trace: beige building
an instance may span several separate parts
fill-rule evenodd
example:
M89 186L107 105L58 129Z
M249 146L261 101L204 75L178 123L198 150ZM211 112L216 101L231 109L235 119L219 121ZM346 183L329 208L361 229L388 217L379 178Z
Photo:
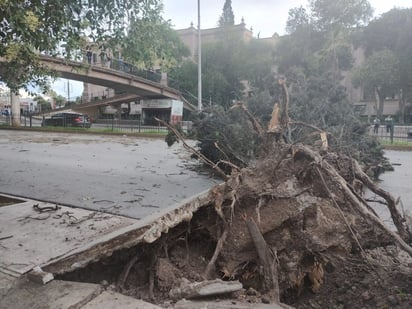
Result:
M250 42L253 38L253 29L247 29L243 19L240 24L227 27L220 27L205 29L200 29L201 41L202 45L216 42L226 35L233 37L237 37L245 42ZM192 60L196 62L198 54L198 30L194 27L192 22L189 28L177 30L176 31L185 45L189 48ZM279 40L279 36L276 32L272 37L266 38L259 38L259 40L263 40L275 44Z

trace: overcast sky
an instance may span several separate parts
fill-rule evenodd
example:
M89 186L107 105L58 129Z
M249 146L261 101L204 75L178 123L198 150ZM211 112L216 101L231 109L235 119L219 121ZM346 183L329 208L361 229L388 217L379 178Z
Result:
M283 34L288 16L289 9L296 7L302 6L306 7L308 0L232 0L232 7L235 17L235 23L239 24L243 16L247 28L253 27L253 32L256 37L260 32L260 37L270 37L276 32L281 35ZM164 19L170 19L175 29L189 28L191 21L197 29L198 13L197 0L163 0L164 8ZM225 0L200 0L201 22L201 29L216 27L220 16L222 12ZM375 17L395 7L399 7L403 8L412 7L412 0L369 0L375 11Z

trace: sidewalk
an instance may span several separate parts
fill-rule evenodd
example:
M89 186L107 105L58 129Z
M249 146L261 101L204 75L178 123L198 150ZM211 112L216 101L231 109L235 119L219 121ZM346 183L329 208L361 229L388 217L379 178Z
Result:
M161 307L108 290L104 290L103 286L96 284L55 280L42 284L29 279L28 273L36 266L41 267L44 271L55 274L63 273L84 267L89 263L120 249L132 247L139 243L155 241L160 235L184 220L188 220L197 209L209 202L207 191L197 196L186 200L165 210L161 213L138 220L100 212L62 206L1 194L0 200L0 309L38 309L42 308L57 309L137 309L161 309ZM282 307L275 305L237 303L232 301L190 301L182 300L174 304L170 304L169 308L181 309L198 308L267 309L272 308L277 309Z
M20 309L35 308L68 309L84 308L89 309L119 308L126 309L132 308L155 309L161 307L110 291L104 291L100 285L87 283L54 280L44 285L29 280L27 275L34 267L39 266L44 270L54 273L61 273L83 267L89 262L104 254L108 255L122 247L129 247L141 242L153 241L169 228L181 222L182 218L189 216L207 201L207 194L205 193L174 206L155 216L148 216L144 221L93 211L56 205L2 194L0 200L0 309Z

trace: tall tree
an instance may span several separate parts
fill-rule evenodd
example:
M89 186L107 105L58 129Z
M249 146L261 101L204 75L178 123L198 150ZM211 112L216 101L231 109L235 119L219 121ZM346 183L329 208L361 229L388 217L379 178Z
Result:
M45 75L50 74L38 61L38 53L45 53L54 55L63 54L67 57L72 57L74 53L78 51L84 42L85 36L92 40L104 40L110 37L120 39L124 37L126 28L131 17L139 17L150 16L153 12L152 7L159 7L160 0L133 1L125 0L112 1L108 0L69 0L65 1L55 0L36 0L30 1L20 0L8 1L10 0L0 1L0 56L6 64L1 66L0 77L11 90L16 91L22 87L27 88L30 83L43 85L47 83ZM64 51L60 50L64 43Z
M391 11L384 13L381 17L374 20L365 28L360 38L360 44L365 47L367 57L375 52L381 51L386 49L392 51L399 61L399 83L398 87L399 91L399 98L400 122L404 121L405 115L405 108L406 102L412 100L412 62L409 60L412 53L412 32L409 30L412 29L412 9L392 9Z
M303 6L293 8L289 10L288 14L289 14L286 26L286 32L290 34L295 32L304 27L307 27L310 23L311 25L311 17Z
M232 8L231 0L225 0L225 3L224 3L222 15L220 16L218 25L221 27L234 25L234 14Z
M146 18L133 18L130 24L126 38L124 38L121 44L122 48L122 53L124 60L143 68L151 68L155 65L161 66L162 70L166 71L180 63L184 57L189 55L189 50L184 44L176 32L171 27L170 23L164 20L159 13L159 9Z
M395 54L389 50L383 50L378 52L377 52L367 58L364 64L355 70L353 80L355 85L364 87L365 91L369 91L369 93L373 93L375 97L375 107L378 117L382 117L384 102L386 97L392 97L399 92L399 61Z
M310 0L308 11L302 7L296 8L290 10L286 29L291 35L282 41L280 48L282 52L280 59L283 63L286 59L289 66L304 64L308 68L319 70L328 70L334 73L335 77L339 79L341 70L348 70L352 65L350 33L360 25L364 25L371 18L373 10L367 0ZM286 52L289 48L291 52Z
M338 27L349 28L358 27L366 24L371 19L373 12L373 10L368 0L340 0L338 1L334 0L309 0L309 4L313 19L319 29L324 31L334 29Z

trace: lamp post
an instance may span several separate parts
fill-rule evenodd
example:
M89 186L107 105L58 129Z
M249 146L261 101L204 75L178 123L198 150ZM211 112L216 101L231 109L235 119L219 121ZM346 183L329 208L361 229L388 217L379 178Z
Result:
M202 109L202 78L201 73L202 75L201 60L201 34L200 15L200 0L198 0L198 111L200 112Z

